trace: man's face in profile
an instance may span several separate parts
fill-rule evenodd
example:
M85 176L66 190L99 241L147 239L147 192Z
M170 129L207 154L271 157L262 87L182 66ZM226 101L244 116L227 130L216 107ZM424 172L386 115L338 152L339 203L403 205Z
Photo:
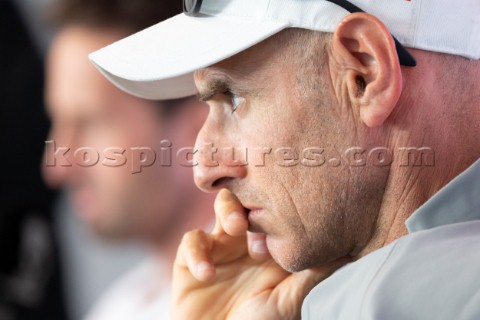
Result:
M133 174L130 147L148 147L154 150L159 150L161 138L167 134L158 105L152 102L133 97L121 91L108 82L91 64L87 58L88 53L121 38L124 34L109 30L98 30L77 26L71 26L64 29L56 39L51 51L48 68L47 103L52 125L50 140L54 140L57 147L69 147L71 167L61 167L45 168L45 175L50 184L67 188L77 213L100 234L112 237L122 237L141 234L147 236L168 235L169 224L178 205L181 196L180 188L185 193L185 182L190 174L188 169L184 169L180 174L171 168L163 168L160 164L142 168L142 172ZM126 164L115 167L104 166L101 161L92 167L80 167L72 158L74 151L81 147L94 148L103 159L105 148L118 147L125 149ZM166 229L162 232L162 224Z
M380 192L388 171L384 168L352 168L335 162L341 161L340 152L350 147L364 144L366 138L356 127L354 116L350 110L342 110L336 100L329 75L329 63L324 63L314 51L309 56L302 47L302 53L288 46L280 36L276 36L229 59L208 68L197 71L195 81L200 94L210 105L210 113L197 139L197 148L213 143L218 149L235 147L248 148L248 166L235 166L227 156L217 153L215 158L221 165L217 167L201 165L195 168L196 183L204 190L217 190L222 187L230 189L239 199L249 212L250 231L265 233L267 237L267 246L274 259L286 270L297 271L339 258L346 255L358 253L371 237L374 231L374 223L380 204ZM299 161L279 161L285 148L294 151L283 159L302 158L302 151L312 147L323 148L324 163L317 166L302 165ZM258 160L258 148L271 148L271 153L260 154L264 162Z

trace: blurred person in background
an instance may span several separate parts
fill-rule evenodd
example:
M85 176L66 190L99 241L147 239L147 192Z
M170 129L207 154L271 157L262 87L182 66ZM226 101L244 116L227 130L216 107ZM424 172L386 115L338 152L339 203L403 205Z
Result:
M150 246L151 256L115 284L100 300L86 318L91 319L166 319L169 315L169 297L171 269L179 241L185 230L206 227L213 216L211 208L212 198L195 188L187 158L177 161L177 150L194 145L195 137L208 111L195 97L164 101L149 101L129 96L113 86L96 71L87 58L88 53L180 12L182 8L178 1L60 0L56 4L54 17L60 28L53 42L48 56L46 93L47 111L52 121L52 127L45 151L44 178L50 186L65 188L80 218L100 236L115 240L139 239ZM80 166L75 151L81 148L88 148L99 153L99 161L91 166ZM124 149L123 153L108 153L108 148Z
M231 166L232 157L216 155L217 166L208 165L213 159L200 156L195 171L195 183L205 191L219 192L215 208L218 222L210 235L197 231L185 235L175 263L172 300L174 319L389 319L479 319L480 311L480 56L480 1L456 0L454 11L450 0L395 1L345 0L222 1L185 1L185 13L91 54L90 59L113 83L144 97L163 99L162 89L174 84L179 92L193 90L178 85L178 79L187 76L210 107L209 115L197 138L197 146L246 146L260 155L251 166ZM154 41L160 38L175 38L166 51ZM361 156L383 148L385 156L360 160ZM360 151L355 155L346 155L353 149ZM263 156L274 151L268 161ZM316 156L305 155L315 149Z
M0 52L0 120L1 126L0 143L2 150L0 161L0 179L1 183L0 204L0 320L36 320L67 319L62 287L62 280L52 219L54 193L48 190L42 182L39 165L48 128L48 121L43 110L43 72L41 54L34 45L30 32L26 27L26 20L17 6L20 1L0 0L0 39L2 48Z

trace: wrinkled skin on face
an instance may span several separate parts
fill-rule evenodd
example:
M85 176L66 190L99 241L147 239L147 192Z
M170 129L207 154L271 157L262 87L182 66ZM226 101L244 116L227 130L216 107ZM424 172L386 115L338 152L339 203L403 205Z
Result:
M452 119L459 120L457 95L442 94L459 85L447 66L454 66L438 55L437 65L432 53L412 50L418 63L416 69L401 68L391 33L376 17L362 12L346 16L324 46L318 42L302 41L300 31L285 31L227 60L196 72L195 79L201 98L209 103L210 113L197 139L199 166L195 168L196 184L207 191L219 191L215 205L216 226L212 234L196 231L187 233L180 245L174 267L173 314L179 318L218 319L299 319L302 301L310 290L344 263L357 259L407 234L405 220L421 205L449 181L478 159L478 152L464 152L476 143L475 129L478 99L470 99L468 118L458 122L469 126L452 126ZM435 165L422 165L421 157L401 163L382 164L374 156L360 166L348 161L347 149L373 150L378 147L393 153L392 159L399 161L395 152L407 146L431 146L435 153ZM302 158L313 159L298 152L312 147L321 149L318 165L298 165ZM248 148L248 160L232 157L231 147ZM463 140L463 147L452 157L452 148ZM468 128L469 132L459 133L458 128ZM261 150L260 159L256 158L255 150ZM278 149L283 158L278 161ZM443 86L439 79L447 80ZM432 121L432 114L439 115Z
M288 271L297 271L316 266L349 255L356 255L370 239L375 229L375 219L381 203L381 196L389 171L384 168L336 166L328 161L333 158L340 159L341 153L352 146L369 147L373 142L366 129L358 125L358 115L335 96L329 73L329 64L326 60L319 62L317 56L296 52L274 37L231 58L196 73L195 78L201 97L208 102L210 109L208 117L197 139L197 147L212 144L220 150L226 147L246 147L249 151L249 164L245 166L232 166L232 158L221 152L214 155L220 165L216 167L201 165L195 168L196 183L203 189L209 191L226 188L233 192L247 210L250 230L265 234L268 250L277 263ZM282 153L275 150L286 147L295 150L294 158L302 159L302 150L313 147L323 148L325 161L322 165L312 167L298 163L288 167L280 160ZM265 159L264 165L252 151L260 147L272 148L271 154L260 155Z

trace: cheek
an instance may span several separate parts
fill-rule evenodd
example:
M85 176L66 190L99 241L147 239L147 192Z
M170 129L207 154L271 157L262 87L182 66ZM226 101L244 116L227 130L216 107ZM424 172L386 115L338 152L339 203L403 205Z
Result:
M340 189L324 181L333 181L327 177L328 171L317 168L307 168L300 166L285 168L275 167L275 174L272 175L273 179L266 186L271 199L270 203L273 204L272 213L277 221L272 242L278 252L286 253L292 255L301 248L320 247L326 254L334 244L332 240L335 236L327 232L331 231L335 233L344 225L342 205L345 202Z
M278 212L282 212L282 216L277 217L283 221L281 228L293 236L302 237L316 224L322 211L320 204L322 197L322 192L315 183L315 177L309 172L302 172L304 168L298 167L292 167L282 168L277 166L274 175L276 179L270 183L274 188L276 197L275 202Z
M104 199L104 201L112 201L112 199L116 199L116 201L121 201L126 195L130 189L129 187L131 178L129 173L122 167L107 167L100 165L95 170L91 172L91 179L95 181L95 187L97 188L100 195L100 200Z

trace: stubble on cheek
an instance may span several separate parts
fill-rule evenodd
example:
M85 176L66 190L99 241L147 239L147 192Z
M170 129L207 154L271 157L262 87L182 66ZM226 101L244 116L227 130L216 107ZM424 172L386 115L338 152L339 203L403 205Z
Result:
M285 269L291 272L295 272L324 264L341 257L347 256L354 246L354 231L347 220L346 208L348 203L346 190L342 190L341 180L335 185L320 183L315 183L316 179L306 170L310 178L304 178L305 183L291 184L295 187L289 193L282 189L283 202L279 203L276 219L279 223L275 234L267 238L267 245L274 259ZM286 197L290 201L285 201ZM305 189L306 184L309 188Z

